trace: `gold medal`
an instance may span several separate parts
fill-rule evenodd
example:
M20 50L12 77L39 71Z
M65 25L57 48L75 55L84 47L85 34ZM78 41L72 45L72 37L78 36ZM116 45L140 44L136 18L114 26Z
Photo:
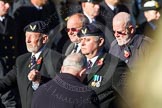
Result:
M91 86L95 87L96 86L96 82L94 80L91 84Z

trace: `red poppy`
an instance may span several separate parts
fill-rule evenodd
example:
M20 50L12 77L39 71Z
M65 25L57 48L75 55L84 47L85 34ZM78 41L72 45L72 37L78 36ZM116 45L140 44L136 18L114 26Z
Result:
M97 65L100 66L103 64L103 60L105 59L101 58L102 59L98 60Z
M130 52L129 52L125 50L124 51L124 57L128 58L129 56L130 58Z
M42 57L40 57L37 61L37 65L41 64L42 60Z

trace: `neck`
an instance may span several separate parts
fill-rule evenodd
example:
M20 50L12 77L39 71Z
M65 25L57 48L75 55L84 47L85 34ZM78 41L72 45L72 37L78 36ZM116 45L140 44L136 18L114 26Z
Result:
M97 56L98 52L99 51L95 51L91 53L90 53L86 55L85 54L86 58L91 59L96 56Z

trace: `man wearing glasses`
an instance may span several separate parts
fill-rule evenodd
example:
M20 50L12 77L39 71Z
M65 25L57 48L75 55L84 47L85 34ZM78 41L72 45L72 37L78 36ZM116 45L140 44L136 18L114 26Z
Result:
M114 16L113 21L113 25L114 35L116 39L111 43L111 46L109 52L110 53L115 56L126 62L130 69L135 66L135 61L139 60L140 57L146 57L146 55L149 50L149 45L151 44L152 40L150 38L143 35L135 34L135 27L132 22L130 14L129 14L125 12L121 12Z
M70 16L67 22L67 26L66 30L70 40L70 43L67 48L65 52L65 55L68 55L72 53L76 53L80 52L80 40L78 36L77 35L78 31L79 32L83 25L87 24L88 23L88 19L84 15L80 13L75 13L77 14L72 14L74 15Z

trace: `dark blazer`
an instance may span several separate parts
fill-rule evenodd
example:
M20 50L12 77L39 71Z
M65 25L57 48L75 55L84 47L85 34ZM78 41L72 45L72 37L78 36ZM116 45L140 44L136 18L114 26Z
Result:
M4 78L0 80L0 93L3 93L9 90L13 87L17 86L19 90L22 106L22 108L30 108L31 106L32 97L33 93L33 90L31 81L29 81L27 76L30 71L29 65L31 56L31 53L27 53L20 56L16 59L16 63L12 70L9 72L8 73ZM37 62L36 69L38 69L40 72L42 76L41 84L45 83L46 82L55 76L56 72L59 72L63 59L63 56L56 52L49 49L45 49L42 53L41 58L42 56L42 58L41 62Z
M55 6L51 1L52 0L48 0L49 2L45 5L44 5L42 10L38 10L33 4L29 3L27 3L23 5L16 10L14 14L14 17L16 25L16 35L18 38L17 42L18 42L19 55L20 55L27 52L24 41L25 40L25 36L24 27L32 22L40 20L46 20L46 21L48 24L49 28L48 28L49 30L53 28L58 24L59 24L59 19ZM54 16L51 16L52 15ZM22 47L19 47L20 46Z
M12 69L13 64L14 65L17 53L17 44L16 46L17 39L15 35L15 26L14 26L15 24L13 18L12 18L8 15L6 15L4 20L2 23L0 20L0 44L1 42L0 49L0 57L4 58L4 59L6 63L6 67L8 72L11 68Z
M127 64L122 61L112 55L107 53L104 53L100 55L93 66L92 67L90 71L90 74L88 74L87 81L88 86L89 86L95 91L98 96L101 108L118 108L117 106L118 104L116 102L119 98L121 102L123 100L122 97L122 90L124 83L125 77L127 73L128 69ZM94 75L97 75L102 77L102 79L100 87L93 86L92 83L94 80Z
M62 22L50 31L49 36L49 42L48 40L47 47L48 47L52 49L54 49L60 53L64 54L68 46L71 42L68 35L66 31L66 22L62 21Z
M55 78L42 86L35 91L33 97L32 104L32 108L99 108L97 107L98 103L98 99L97 96L94 91L87 86L81 83L77 78L72 75L65 73L61 73L63 74L57 74Z
M150 23L146 21L146 17L145 19L144 17L145 21L144 22L138 25L137 26L136 30L136 34L141 34L149 37L153 39L157 38L156 37L155 35L158 30L159 30L160 26L159 21L150 22Z

